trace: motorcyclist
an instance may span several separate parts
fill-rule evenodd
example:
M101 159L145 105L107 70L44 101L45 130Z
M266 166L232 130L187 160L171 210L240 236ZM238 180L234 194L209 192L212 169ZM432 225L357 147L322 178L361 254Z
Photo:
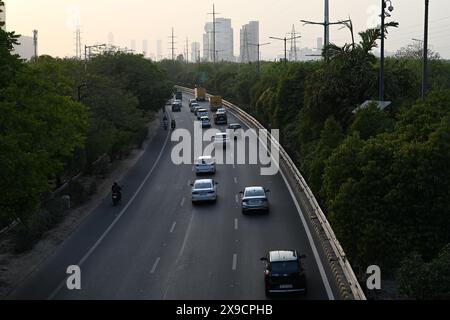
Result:
M177 121L173 120L172 119L171 124L172 129L175 129L176 127L176 122Z
M121 193L122 187L116 182L115 181L112 187L112 192L113 194L117 194L118 195L118 199L121 200Z

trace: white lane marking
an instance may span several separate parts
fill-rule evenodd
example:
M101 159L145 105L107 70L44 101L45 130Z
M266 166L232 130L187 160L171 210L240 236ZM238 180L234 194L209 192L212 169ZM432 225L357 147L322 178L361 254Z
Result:
M155 262L151 270L151 274L154 274L161 259L162 258L158 257Z
M90 256L101 243L104 239L109 233L128 209L133 202L137 196L141 191L148 180L157 166L166 148L168 142L171 135L169 130L167 136L163 146L156 160L151 169L146 176L134 194L130 199L126 205L122 210L118 216L114 219L110 225L92 247L88 251L77 264L80 267ZM46 300L52 300L63 287L67 283L65 278L51 294Z
M236 169L236 165L233 163L232 167L233 165L233 169Z
M192 167L192 173L195 169L195 166Z
M182 206L180 207L183 207L186 199L184 196L183 198L180 205Z
M177 223L175 222L174 222L170 230L170 233L173 233L175 229Z
M238 195L235 195L235 199L236 203L239 203L239 200Z
M237 177L234 177L234 183L237 184L238 182L238 181Z
M317 248L313 240L310 230L303 213L293 191L280 167L279 171L290 193L299 215L307 235L307 237L314 255L314 257L318 267L324 286L328 296L329 300L335 300L329 281L326 274L321 260L319 256ZM258 139L267 151L267 146L260 137ZM237 117L245 126L249 128L247 124L241 118ZM271 157L275 162L275 160L271 153Z
M188 227L183 241L182 246L176 260L175 265L178 265L179 260L183 254L191 231L193 219L194 218L194 214L192 214L190 219Z
M238 230L238 219L236 218L234 222L234 226L235 230Z
M191 186L192 183L191 180L188 180L187 184L189 188L190 185Z
M235 271L236 271L237 267L237 254L233 254L232 270Z

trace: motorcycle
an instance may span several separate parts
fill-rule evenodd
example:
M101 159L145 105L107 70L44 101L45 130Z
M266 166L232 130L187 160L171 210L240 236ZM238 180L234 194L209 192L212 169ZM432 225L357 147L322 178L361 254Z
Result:
M171 126L172 130L175 130L176 128L176 123L174 122L172 122Z
M121 199L121 192L113 192L112 195L112 201L114 206L116 206L120 203Z

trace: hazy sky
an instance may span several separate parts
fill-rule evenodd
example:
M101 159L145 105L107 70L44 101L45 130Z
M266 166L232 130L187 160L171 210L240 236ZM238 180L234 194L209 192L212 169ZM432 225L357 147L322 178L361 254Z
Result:
M39 29L39 53L60 56L75 55L75 36L72 23L80 18L82 30L82 44L107 43L109 33L114 34L114 44L129 48L132 40L136 40L137 50L142 51L142 40L148 39L150 53L155 53L156 42L159 38L163 44L163 54L168 55L169 35L173 26L177 37L177 53L184 51L186 36L191 41L201 41L204 24L213 18L208 13L212 12L213 0L166 0L162 1L143 0L5 0L7 29L25 35L30 35L33 29ZM273 42L262 48L262 58L271 59L282 53L283 45L281 41L270 40L269 36L283 37L295 25L298 32L303 36L299 45L312 48L316 48L316 38L323 36L323 26L304 26L299 19L323 21L324 0L215 0L216 11L220 13L217 17L231 18L234 30L235 54L239 53L239 28L250 20L260 20L260 42ZM412 38L422 39L423 35L422 27L424 16L424 0L391 0L395 8L391 19L400 22L400 28L391 33L386 43L386 51L393 51L412 42ZM380 0L330 0L330 20L334 21L351 17L357 32L379 23L379 14ZM450 58L450 0L430 0L430 45L445 58ZM331 41L340 44L350 41L350 33L335 26L331 28Z

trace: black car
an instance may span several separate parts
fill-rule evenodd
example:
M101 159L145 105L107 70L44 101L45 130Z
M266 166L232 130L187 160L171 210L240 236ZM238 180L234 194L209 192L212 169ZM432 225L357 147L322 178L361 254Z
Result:
M267 296L278 293L306 293L306 280L301 261L305 256L299 256L297 251L287 250L281 250L269 252L267 256L260 259L266 264L265 277L265 292Z
M228 123L227 114L223 112L217 112L214 116L214 121L216 125L226 125Z
M181 112L182 105L181 104L177 102L178 103L173 103L172 106L172 112Z

